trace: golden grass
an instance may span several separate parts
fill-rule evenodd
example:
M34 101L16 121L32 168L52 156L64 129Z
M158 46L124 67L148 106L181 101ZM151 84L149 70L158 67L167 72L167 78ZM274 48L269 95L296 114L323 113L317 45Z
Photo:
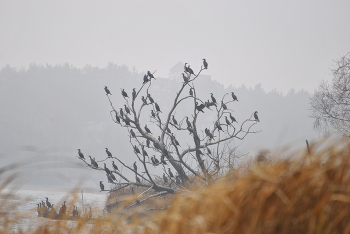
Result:
M350 145L341 146L332 146L311 155L306 154L294 159L267 160L259 164L254 163L244 168L234 170L207 188L194 190L188 193L176 195L170 208L164 211L157 212L145 218L139 218L135 215L132 222L128 223L125 216L108 216L100 217L88 222L82 218L73 224L65 221L53 221L24 233L159 233L163 234L188 233L237 233L242 234L249 233L350 233ZM5 212L0 210L2 219ZM7 233L3 228L0 233Z

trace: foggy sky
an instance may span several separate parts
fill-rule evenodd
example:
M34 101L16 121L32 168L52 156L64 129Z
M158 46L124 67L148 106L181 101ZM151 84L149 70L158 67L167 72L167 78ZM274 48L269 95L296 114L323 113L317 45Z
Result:
M84 67L87 63L93 66L106 67L109 61L135 68L139 71L157 70L156 76L167 77L168 70L179 61L190 63L195 70L199 69L203 57L210 63L208 73L217 81L226 85L241 86L243 83L250 87L262 82L262 87L267 90L276 89L285 92L292 88L313 91L323 79L330 80L333 61L350 51L350 26L349 1L182 1L117 1L113 0L93 1L34 0L30 1L18 0L2 0L0 4L0 29L1 35L0 52L0 68L8 64L19 68L27 66L31 63L44 64L70 63L75 66Z

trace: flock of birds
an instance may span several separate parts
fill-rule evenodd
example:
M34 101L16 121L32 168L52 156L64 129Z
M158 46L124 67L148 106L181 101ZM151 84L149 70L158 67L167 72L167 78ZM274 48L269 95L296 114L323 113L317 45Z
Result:
M46 198L46 202L42 201L37 204L37 209L38 217L49 217L53 219L58 219L63 218L66 216L67 210L66 201L64 201L60 208L58 212L55 210L54 206L55 205L50 203L47 197L44 198ZM78 211L78 207L74 205L73 208L71 218L74 217L78 217L80 216L80 212ZM88 218L92 218L92 213L91 206L88 214Z
M225 124L222 124L218 119L214 125L214 131L212 132L206 127L204 132L210 141L215 137L213 134L216 128L217 130L225 132L220 125L232 126L233 122L237 122L236 118L232 116L231 112L227 111L229 115L225 115ZM115 119L120 125L122 120L126 126L131 126L131 119L127 116L131 114L131 110L126 104L123 108L119 108L119 113L115 110ZM150 158L147 152L144 148L144 145L141 145L141 150L135 145L133 146L135 154L141 154L145 157L148 157L153 165L157 166L161 164L167 165L163 155L161 156L160 161L154 155ZM157 102L155 102L151 95L148 93L146 97L142 95L141 99L144 105L153 104L154 106L151 111L151 117L156 118L156 115L162 112ZM212 92L210 94L211 101L207 101L201 104L196 103L195 107L198 112L204 112L204 108L210 109L211 106L219 106ZM190 82L190 77L195 74L189 64L185 63L184 68L184 72L182 75L185 85ZM104 168L109 183L114 183L116 178L112 171L104 164ZM143 76L143 84L145 84L153 79L155 79L153 74L149 71ZM194 134L194 132L192 124L187 116L185 116L187 128L190 134ZM168 175L170 179L174 178L177 184L182 184L179 176L174 176L169 167L168 170ZM174 135L167 126L166 130L169 134L174 145L180 146ZM137 175L137 165L135 160L133 166L133 170L135 173L135 178L137 183L141 183L140 179ZM95 159L89 155L92 168L98 168L98 164ZM161 138L158 136L159 143L153 142L154 148L160 150ZM181 128L174 116L172 114L171 119L172 124ZM137 138L136 134L131 127L129 131L131 138ZM113 172L120 171L114 161L112 161ZM228 110L227 105L221 100L221 107L223 111ZM152 134L152 132L146 124L143 128L147 134ZM121 93L124 99L129 97L126 91L122 88ZM255 121L259 122L258 112L256 110L253 114ZM163 172L163 180L165 184L169 183L168 177ZM232 101L238 101L238 99L234 92L231 92ZM137 96L136 88L133 88L132 95L134 101ZM208 69L208 62L203 58L203 68ZM78 154L81 159L85 160L84 156L80 149L78 149ZM104 88L107 96L112 94L106 85ZM100 187L101 191L105 191L105 187L102 180L100 182ZM106 151L108 158L112 158L112 154L106 147ZM189 95L194 96L193 89L190 86ZM149 139L146 139L146 146L150 149L150 143ZM199 148L195 151L201 155L203 154ZM207 148L208 153L211 154L210 149Z

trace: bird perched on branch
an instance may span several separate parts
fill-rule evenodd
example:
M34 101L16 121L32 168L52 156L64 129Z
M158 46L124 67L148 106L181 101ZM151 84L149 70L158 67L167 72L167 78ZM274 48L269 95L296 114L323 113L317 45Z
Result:
M227 106L226 105L222 100L221 103L223 110L227 110Z
M152 133L147 126L146 124L144 128L145 130L148 134L152 134Z
M85 158L83 154L79 148L78 151L79 158L85 160Z
M225 121L228 127L229 125L230 127L231 123L227 118L227 116L225 116Z
M148 92L147 96L151 103L154 103L154 101L150 94Z
M107 149L109 148L105 148L106 150L107 156L110 158L112 158L112 153Z
M157 111L158 112L162 112L160 109L159 105L156 103L155 102L155 107Z
M168 179L165 174L164 172L163 175L163 180L165 184L168 184Z
M175 126L176 125L178 124L178 123L173 114L172 116L172 120Z
M95 167L96 169L98 166L97 162L93 159L91 159L93 158L89 155L91 163L91 165Z
M136 135L132 129L130 129L130 133L133 138L136 138Z
M117 121L120 125L120 119L116 111L115 113L116 123Z
M128 96L124 89L123 88L121 93L124 98L128 97Z
M217 102L214 96L213 97L213 93L209 93L211 94L211 98L213 103L217 103Z
M140 152L139 148L135 145L134 147L133 145L134 151L135 153L139 154Z
M223 129L222 129L220 124L217 120L215 123L215 124L219 132L220 130L223 131Z
M162 155L161 158L161 162L163 165L167 165L167 164L164 158L164 155Z
M106 93L106 95L112 95L106 85L104 88L104 89Z
M111 174L111 171L106 167L106 163L104 163L104 169L107 174Z
M204 69L208 69L208 64L206 60L207 59L203 59L202 58L203 62Z
M156 155L153 155L154 161L156 164L157 165L161 164L160 163L159 160L154 156Z
M190 88L189 93L190 96L193 96L193 93L192 88Z
M134 87L132 93L133 100L137 99L136 98L136 91Z
M254 113L254 117L257 122L260 122L258 115L258 113L256 110Z
M121 107L120 110L120 114L122 118L124 115L123 109Z
M208 136L210 140L214 138L214 136L213 136L208 128L205 128L205 132L207 136Z
M188 73L191 74L195 75L193 71L190 67L190 65L188 65L187 68Z
M192 125L190 121L189 121L187 116L186 115L186 120L187 126L192 128Z
M147 105L147 101L144 97L144 96L141 97L143 104Z
M127 114L130 114L130 109L125 105L127 104L124 104L125 110Z
M231 95L233 99L233 101L238 101L237 96L233 93L235 92L231 92Z
M146 152L143 145L141 146L142 148L142 155L144 156L148 156L147 150Z
M154 78L155 79L153 74L149 71L147 71L147 75L151 78L149 79Z
M143 84L145 84L149 81L148 76L146 73L143 78Z
M196 108L199 112L200 111L204 113L203 108L204 110L205 106L203 103L199 105L198 106L198 102L196 102Z
M137 169L136 160L133 165L134 171L137 172Z
M174 176L170 168L168 168L168 172L170 177L174 177Z
M101 191L104 191L104 186L101 180L100 183L100 187Z
M46 198L46 204L48 208L52 208L52 206L50 202L48 201L48 197L44 197Z
M235 118L236 117L233 117L231 113L229 113L230 115L231 123L236 122L237 122Z
M146 139L146 145L149 149L150 147L150 140L148 139Z
M141 182L137 175L136 176L136 181L137 183L141 183Z
M115 170L119 171L118 167L117 166L114 162L115 161L112 161L112 165Z

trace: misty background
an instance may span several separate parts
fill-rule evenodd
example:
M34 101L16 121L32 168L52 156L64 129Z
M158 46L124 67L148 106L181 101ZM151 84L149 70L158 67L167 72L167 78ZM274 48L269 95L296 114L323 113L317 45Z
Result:
M334 61L349 51L350 29L347 22L350 22L350 2L346 1L214 1L200 0L170 2L157 0L139 1L88 0L84 1L5 0L0 2L0 30L1 34L0 53L0 153L2 166L14 162L22 162L28 167L26 173L36 174L33 178L23 176L19 183L72 187L82 178L86 178L87 186L98 188L98 182L106 179L104 173L84 168L82 163L77 157L77 148L81 149L87 159L89 154L99 160L106 158L105 147L130 166L135 160L128 138L128 132L113 122L110 113L111 108L102 87L109 86L115 107L122 107L124 103L119 89L124 88L130 96L132 88L139 88L146 70L155 71L156 80L152 85L151 94L163 111L181 85L182 80L178 70L173 66L187 62L197 73L205 57L209 63L209 67L195 83L199 97L203 100L209 100L211 91L218 100L226 93L234 91L240 101L229 105L239 123L258 110L261 122L253 128L260 133L248 135L244 141L234 141L239 153L254 157L260 149L278 149L284 146L305 147L305 139L312 141L320 137L313 129L313 121L308 116L309 98L322 80L331 80L331 70ZM208 109L200 123L202 129L212 124L213 119ZM184 106L176 112L176 118L181 120L192 106ZM44 162L39 165L31 165L30 162ZM147 114L143 120L147 122Z

